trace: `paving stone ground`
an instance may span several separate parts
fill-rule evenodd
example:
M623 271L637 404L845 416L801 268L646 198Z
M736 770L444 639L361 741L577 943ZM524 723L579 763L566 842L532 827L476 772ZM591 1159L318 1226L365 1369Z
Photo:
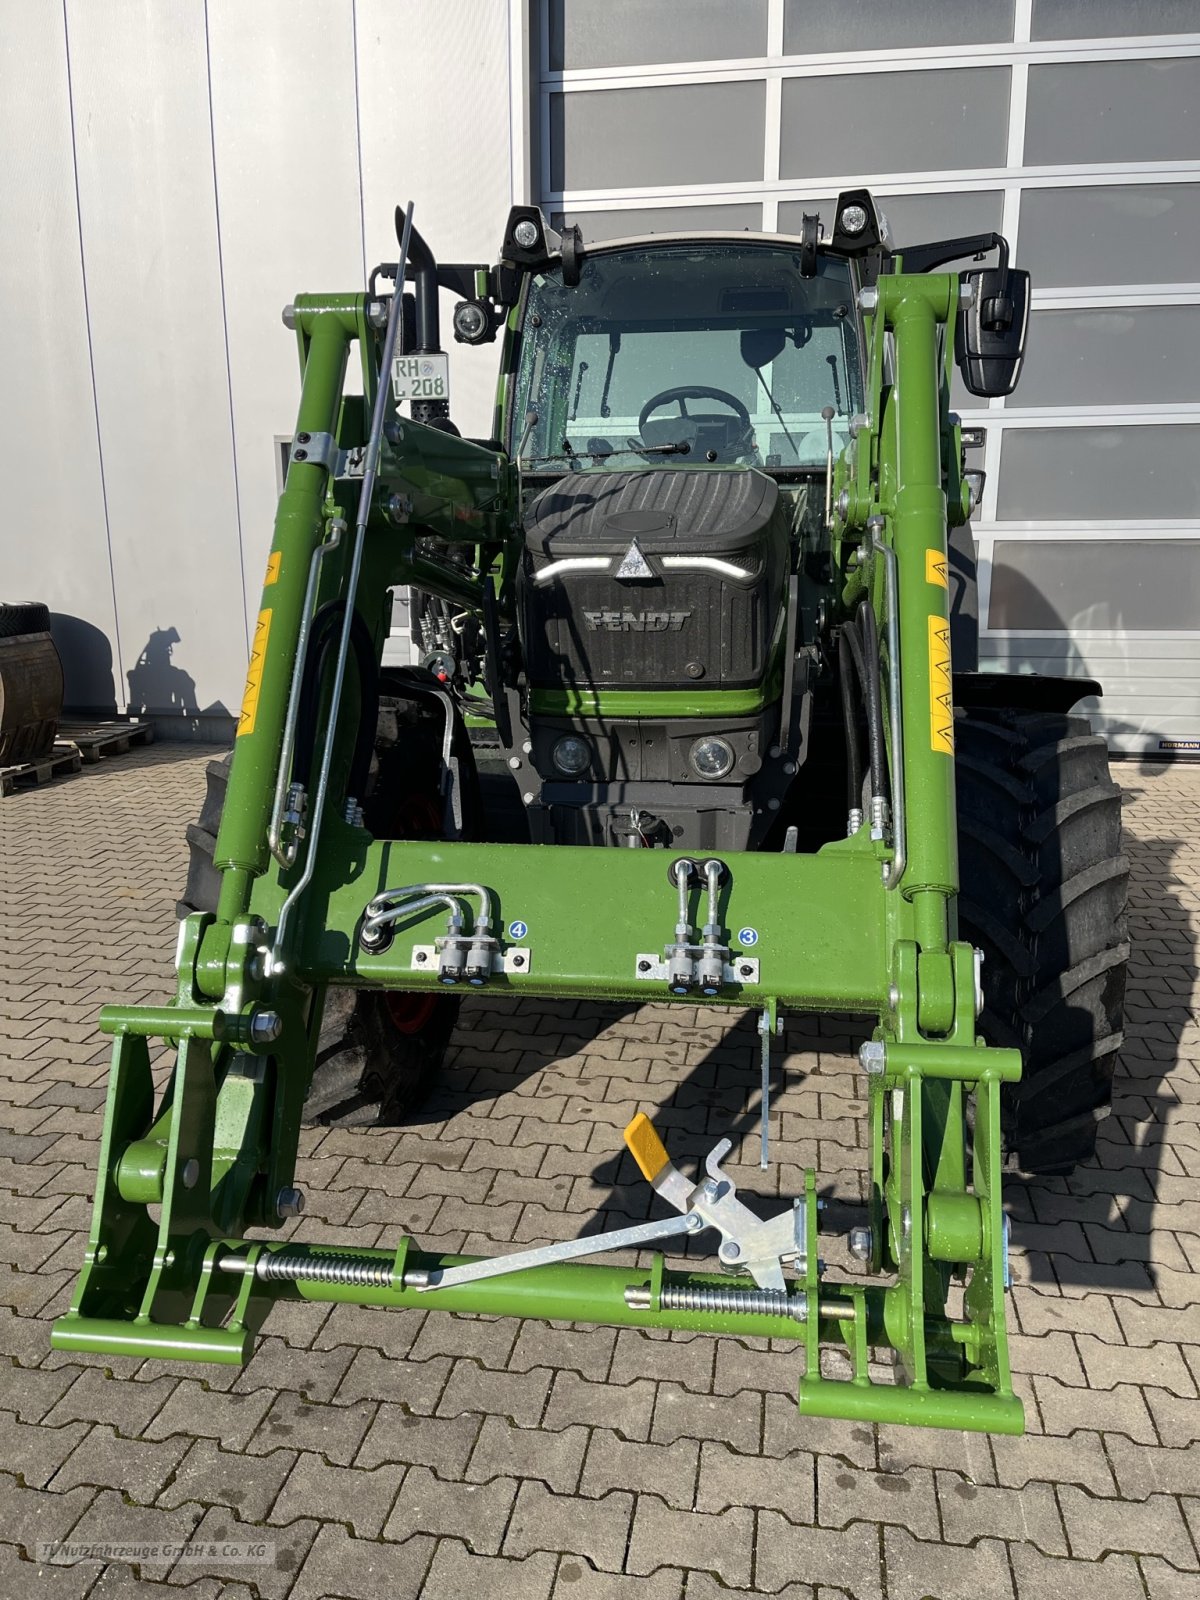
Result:
M0 804L0 1598L158 1596L466 1600L708 1600L733 1593L868 1600L1182 1600L1200 1595L1200 983L1200 770L1123 763L1134 947L1127 1041L1097 1163L1071 1179L1008 1184L1016 1262L1009 1323L1029 1433L1020 1440L800 1420L792 1399L800 1356L791 1345L320 1306L278 1307L249 1366L235 1369L62 1356L49 1351L49 1320L66 1307L84 1242L108 1057L94 1019L104 1000L160 1001L168 994L185 825L197 812L207 751L161 744ZM652 1112L677 1157L694 1157L727 1131L745 1144L747 1187L766 1193L753 1161L754 1030L738 1015L529 1002L513 1012L480 999L466 1006L443 1089L407 1130L308 1132L299 1177L310 1199L298 1236L376 1244L407 1229L440 1247L478 1249L571 1236L595 1212L611 1223L647 1214L647 1196L620 1150L620 1129L637 1108ZM865 1135L849 1031L841 1024L789 1033L785 1089L776 1102L774 1192L790 1194L810 1162L848 1203L860 1194ZM37 1565L38 1541L175 1544L193 1537L213 1542L206 1561ZM237 1539L274 1546L265 1565L233 1565L220 1550Z

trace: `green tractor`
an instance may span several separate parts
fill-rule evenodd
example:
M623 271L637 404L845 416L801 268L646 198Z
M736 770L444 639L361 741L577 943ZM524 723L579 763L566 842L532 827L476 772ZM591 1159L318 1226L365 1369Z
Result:
M299 339L303 390L231 762L213 764L185 896L173 1003L101 1013L115 1049L93 1229L75 1303L53 1332L57 1347L243 1361L273 1297L331 1299L798 1338L806 1347L798 1401L807 1413L1019 1431L1003 1327L1008 1246L1002 1168L1064 1174L1090 1155L1110 1098L1127 956L1119 799L1103 744L1071 709L1096 683L974 672L972 625L951 618L951 544L979 495L949 398L955 366L972 395L1010 394L1022 365L1030 286L994 233L895 250L870 194L843 193L829 224L806 216L800 235L667 235L588 246L529 206L512 210L497 265L439 265L407 214L397 213L398 261L376 268L367 293L302 296L284 314ZM640 1114L625 1133L630 1153L671 1214L634 1227L489 1259L291 1245L268 1236L302 1204L293 1180L301 1122L399 1120L417 1101L443 1057L462 991L745 1006L759 1017L765 1167L771 1049L786 1010L872 1015L876 1029L860 1053L871 1134L869 1213L848 1242L862 1274L835 1282L819 1260L816 1173L787 1209L765 1219L736 1196L723 1139L689 1180ZM493 439L464 440L451 420L439 290L455 292L454 338L469 345L503 338ZM711 1231L714 1271L602 1266L581 1258ZM411 589L418 667L381 667L396 587ZM155 1103L147 1039L178 1046L172 1083ZM820 1348L831 1341L850 1353L851 1382L821 1376ZM899 1384L871 1382L873 1348L897 1352ZM995 251L995 266L938 270ZM350 358L361 367L361 396L344 384Z

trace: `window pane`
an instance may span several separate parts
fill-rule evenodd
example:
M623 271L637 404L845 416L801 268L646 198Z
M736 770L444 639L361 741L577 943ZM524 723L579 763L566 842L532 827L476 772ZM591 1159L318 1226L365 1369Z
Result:
M819 173L927 172L1003 165L1006 154L1009 72L1006 67L937 70L783 80L781 174L785 177L804 177Z
M1200 625L1200 541L1144 539L1134 537L1127 540L1093 541L997 541L993 548L988 627L1029 631L1087 629L1189 631Z
M565 220L579 225L586 242L663 233L688 233L707 230L760 231L762 226L762 209L760 205L730 205L663 207L588 212L575 210L566 215ZM561 227L565 215L560 213L555 215L551 225Z
M1184 518L1200 517L1200 424L1006 429L1002 441L997 514L1000 520L1026 520Z
M813 0L785 0L784 49L788 55L812 54L825 51L869 51L924 44L947 45L1012 40L1014 0L956 0L949 6L942 0L842 0L837 5L815 4Z
M1034 0L1031 36L1035 39L1162 35L1200 31L1200 14L1195 0L1085 0Z
M1200 275L1200 184L1160 184L1025 190L1021 201L1018 264L1030 271L1037 288L1192 282Z
M761 56L766 52L766 0L688 0L686 7L662 4L662 0L569 0L550 0L549 61L553 70Z
M679 87L583 92L550 96L551 189L608 189L763 179L765 84L734 82ZM713 130L720 128L722 137L714 139Z
M1021 406L1062 405L1185 403L1195 401L1200 360L1200 306L1162 306L1104 309L1035 311L1031 314L1025 363L1014 402Z
M566 462L573 451L598 469L635 467L643 447L661 451L656 466L690 468L699 460L782 466L819 466L825 462L828 436L822 409L832 406L835 450L848 440L850 418L863 403L850 274L846 262L822 257L817 277L801 278L794 248L736 240L698 244L654 243L585 254L579 284L566 286L556 271L534 276L529 292L514 415L537 415L526 442L528 458Z
M1029 69L1025 161L1027 165L1120 163L1194 159L1200 155L1200 56L1167 60L1133 60L1060 64L1032 64Z
M877 204L888 219L893 249L969 234L1000 230L1002 224L1003 196L997 191L946 194L914 195L893 195L878 199ZM958 264L965 268L968 262Z

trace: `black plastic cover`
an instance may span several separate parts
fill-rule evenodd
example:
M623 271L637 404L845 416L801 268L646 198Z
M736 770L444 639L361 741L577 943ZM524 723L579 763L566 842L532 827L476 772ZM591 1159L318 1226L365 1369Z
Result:
M961 280L974 288L973 304L959 312L955 353L965 387L975 396L994 397L1010 395L1016 387L1023 360L1030 302L1030 276L1024 270L995 268L964 273Z
M756 468L735 467L582 473L562 478L534 501L526 517L526 553L521 582L522 629L528 682L535 688L747 689L762 683L779 623L789 551L788 520L774 480ZM555 566L580 557L606 558L600 567Z

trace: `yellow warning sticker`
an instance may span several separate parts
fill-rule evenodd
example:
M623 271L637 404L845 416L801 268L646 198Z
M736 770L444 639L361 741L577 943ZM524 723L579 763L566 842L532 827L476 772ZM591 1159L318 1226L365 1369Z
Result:
M281 560L281 551L274 551L269 555L264 580L264 588L273 584L278 580Z
M272 616L272 609L264 609L258 615L251 649L246 683L237 730L238 737L254 732Z
M944 588L948 588L947 566L947 559L939 550L930 548L926 553L926 581Z
M931 746L934 751L954 756L953 699L949 623L943 616L931 615L928 621L931 725Z

